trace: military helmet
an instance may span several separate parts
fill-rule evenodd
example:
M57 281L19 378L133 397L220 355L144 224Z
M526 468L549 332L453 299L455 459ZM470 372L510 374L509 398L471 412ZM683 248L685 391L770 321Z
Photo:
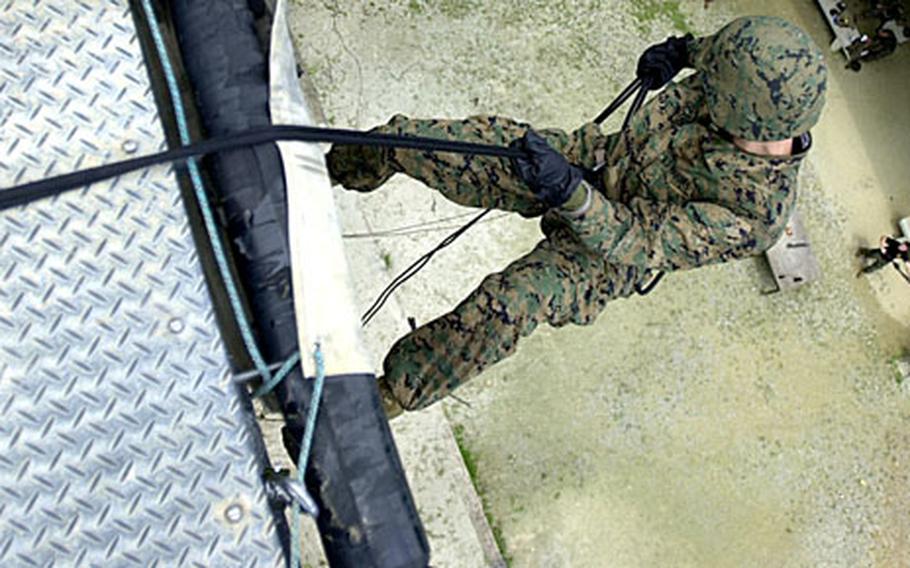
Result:
M750 16L736 19L708 38L694 65L703 75L710 116L715 125L740 138L757 141L783 140L806 132L818 121L825 99L827 71L822 53L805 32L794 24L781 18L768 16Z

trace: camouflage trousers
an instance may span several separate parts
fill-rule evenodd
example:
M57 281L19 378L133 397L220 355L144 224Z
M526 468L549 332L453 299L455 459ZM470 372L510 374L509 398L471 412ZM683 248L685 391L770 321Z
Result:
M380 390L404 409L413 410L428 406L495 363L514 353L519 339L532 333L541 322L559 327L569 323L584 325L592 323L610 299L631 295L639 276L635 268L610 265L575 239L571 230L551 214L544 216L545 237L531 251L502 270L486 277L474 291L450 312L414 330L397 341L384 359ZM529 217L543 215L547 209L521 180L514 176L508 159L492 157L361 146L334 146L326 157L331 177L348 189L366 192L376 189L396 173L403 173L442 193L447 198L466 207L493 207ZM473 117L463 120L417 120L398 115L375 131L503 145L523 135L529 125L498 117ZM594 151L606 142L597 125L589 124L569 134L558 130L537 130L550 144L578 166L594 167Z

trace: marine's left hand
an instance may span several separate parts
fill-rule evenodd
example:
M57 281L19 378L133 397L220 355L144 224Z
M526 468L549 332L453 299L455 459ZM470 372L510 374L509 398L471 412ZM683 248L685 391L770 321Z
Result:
M671 37L661 43L650 46L639 58L636 73L637 77L643 81L645 87L652 90L660 89L674 77L684 68L690 64L687 44L692 35L681 37Z
M513 169L520 179L530 187L537 197L551 207L558 207L566 203L583 179L582 171L568 162L565 157L550 146L545 139L532 130L528 130L523 137L512 142L509 147L521 150L527 155L522 158L513 158L512 163Z

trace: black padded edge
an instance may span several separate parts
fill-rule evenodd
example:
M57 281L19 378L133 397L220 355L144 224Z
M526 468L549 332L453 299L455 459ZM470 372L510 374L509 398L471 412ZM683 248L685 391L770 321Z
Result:
M425 567L429 561L429 547L386 420L372 374L327 379L306 482L321 511L317 520L327 558L332 566L392 568ZM276 145L270 144L211 156L203 162L216 185L241 282L249 301L261 350L270 363L285 359L298 348L290 281L286 201L281 160ZM270 124L268 105L268 66L257 39L252 16L246 0L171 0L170 5L185 67L207 135L218 136ZM286 417L291 442L300 438L314 382L304 380L299 368L274 390Z

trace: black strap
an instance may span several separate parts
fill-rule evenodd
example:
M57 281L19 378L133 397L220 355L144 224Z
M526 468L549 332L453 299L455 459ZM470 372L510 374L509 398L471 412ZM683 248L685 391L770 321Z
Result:
M636 293L642 296L649 294L657 285L665 275L665 271L659 271L646 285L642 286L636 284L635 289Z
M280 141L324 142L330 143L384 146L429 151L484 155L507 158L518 158L524 155L520 150L498 146L422 137L305 126L278 125L248 130L233 134L200 141L191 145L32 182L0 190L0 210L27 204L33 201L53 196L134 171L156 165L177 162L214 153Z
M642 105L649 89L642 80L635 78L593 121L599 125L628 99L634 95L633 101L626 115L622 127L622 131L627 128L632 116ZM651 292L666 274L660 270L646 285L635 284L635 293L644 296ZM600 170L589 170L585 169L584 172L586 180L593 185L600 185L601 179Z
M628 85L594 120L593 122L600 125L628 99L638 90L644 92L648 91L643 86L641 79L636 78L633 82ZM637 109L630 109L626 117L626 122L628 119Z
M435 247L415 261L393 279L380 294L371 306L363 315L361 321L364 327L374 318L394 292L398 288L418 273L432 258L436 253L450 245L472 226L480 221L494 209L488 208L477 215L459 229L449 235Z

